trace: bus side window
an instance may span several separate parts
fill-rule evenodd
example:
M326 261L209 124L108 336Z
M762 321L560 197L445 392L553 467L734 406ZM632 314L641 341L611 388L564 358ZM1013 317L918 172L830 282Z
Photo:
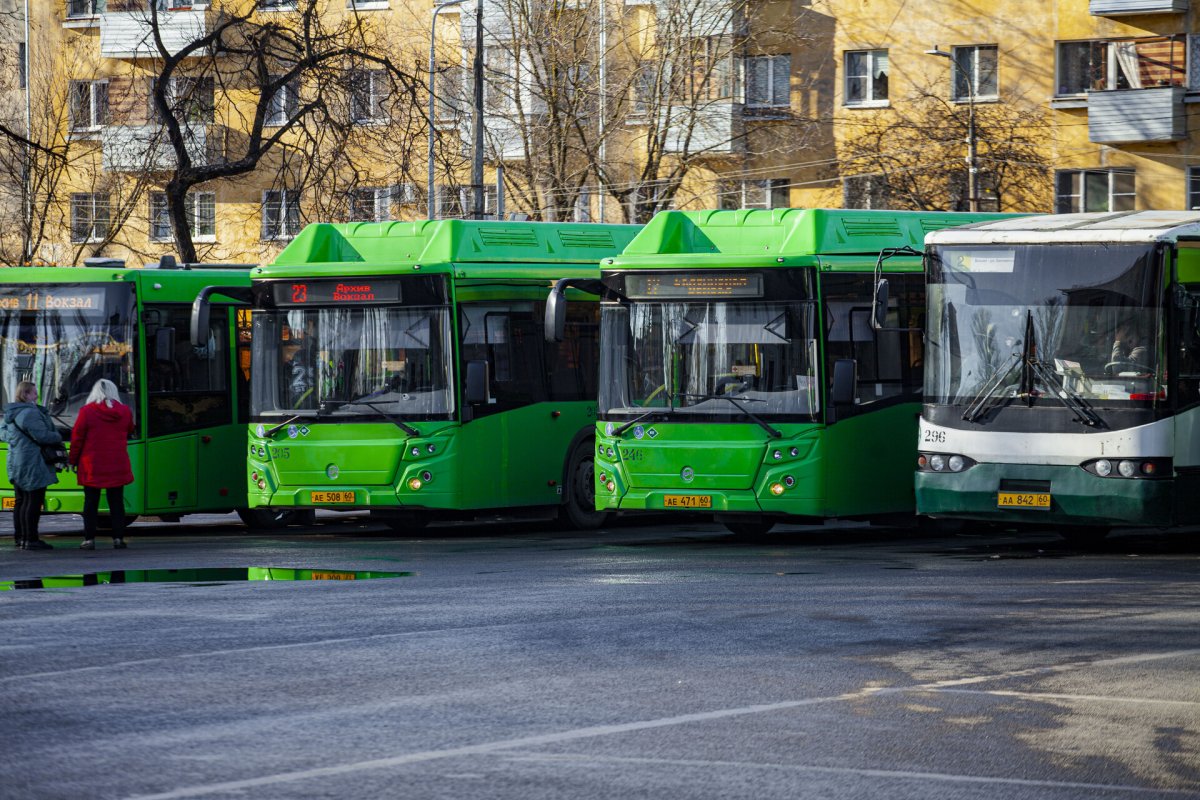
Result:
M543 363L543 341L541 321L534 319L532 303L520 302L509 304L461 304L462 363L479 360L487 361L489 366L489 393L494 402L475 408L476 416L499 412L546 400L546 392Z
M1178 364L1174 381L1177 409L1181 410L1200 403L1200 284L1187 284L1182 287L1185 291L1179 295L1180 299L1175 308L1176 334L1168 339L1177 342L1178 354Z
M599 351L599 307L597 303L575 302L568 304L564 338L562 342L545 344L545 357L550 399L559 401L574 400L595 400L598 393Z
M212 307L209 339L203 347L193 347L189 340L190 306L180 305L148 306L145 313L148 355L147 382L149 417L147 424L149 436L158 436L226 424L232 422L229 384L229 350L227 309L219 306Z

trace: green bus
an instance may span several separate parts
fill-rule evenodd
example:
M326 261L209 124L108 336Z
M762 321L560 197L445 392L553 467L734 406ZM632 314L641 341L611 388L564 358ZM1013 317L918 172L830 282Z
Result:
M250 511L239 468L235 479L229 466L243 462L248 407L250 350L248 316L227 303L215 308L198 346L189 342L190 309L197 292L215 280L249 289L249 266L177 265L165 258L157 268L128 268L121 262L104 259L88 267L17 267L0 270L0 402L10 403L18 381L29 380L39 387L39 402L46 405L65 439L96 379L108 378L117 385L122 399L134 412L136 431L128 446L136 481L123 493L127 513L176 520L185 513L238 511L249 525L270 526L287 520L282 515ZM47 513L81 513L84 495L72 472L64 472L46 494ZM5 470L0 469L0 503L6 511L13 507L14 495Z
M981 224L932 234L926 239L929 277L925 398L916 466L917 510L930 516L1054 528L1068 540L1087 542L1102 539L1112 527L1166 527L1200 524L1200 246L1200 213L1194 210L1064 214Z
M443 220L435 221L309 225L270 265L253 270L251 428L245 478L255 508L365 510L400 531L438 519L553 511L580 529L601 525L606 515L593 507L592 462L598 352L598 306L595 296L572 307L563 341L549 346L542 336L546 291L559 276L598 279L600 259L617 255L634 236L638 227L595 224ZM215 285L197 297L193 325L206 330L207 302L226 290Z
M998 217L992 214L803 209L664 212L647 224L621 255L603 261L601 295L601 358L594 489L598 511L710 511L733 533L762 534L780 521L913 516L912 460L915 456L923 361L921 332L925 303L920 247L927 231ZM875 328L872 307L876 273L890 277L890 296ZM588 286L564 279L551 294L547 338L554 339L563 288Z

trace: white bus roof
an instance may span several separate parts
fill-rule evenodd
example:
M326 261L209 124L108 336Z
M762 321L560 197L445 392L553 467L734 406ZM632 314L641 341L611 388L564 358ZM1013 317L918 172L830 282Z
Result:
M1133 243L1176 240L1182 235L1200 236L1200 211L1130 211L1110 213L1087 213L1028 216L968 225L929 232L925 238L926 245L970 244L1100 243L1105 242Z

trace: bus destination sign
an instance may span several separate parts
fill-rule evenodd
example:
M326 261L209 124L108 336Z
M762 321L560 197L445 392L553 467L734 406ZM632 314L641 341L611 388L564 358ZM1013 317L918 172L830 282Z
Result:
M284 281L273 284L274 301L276 305L348 305L399 302L401 298L400 282L396 280L362 278L337 281Z
M687 273L629 274L625 276L625 294L632 299L729 298L762 298L762 274L750 272L687 272Z
M26 289L21 291L0 294L0 310L9 311L29 311L33 312L52 311L99 311L104 309L104 290L89 290L78 287L64 287L40 286L35 289Z

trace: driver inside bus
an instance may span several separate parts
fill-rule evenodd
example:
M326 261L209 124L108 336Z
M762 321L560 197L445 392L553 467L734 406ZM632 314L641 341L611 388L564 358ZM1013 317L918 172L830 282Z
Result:
M1148 350L1132 320L1125 320L1118 325L1116 331L1109 361L1113 363L1118 363L1144 365L1148 364Z
M314 384L314 373L301 340L293 338L283 342L282 349L284 371L283 375L287 406L293 409L298 409L311 397Z

